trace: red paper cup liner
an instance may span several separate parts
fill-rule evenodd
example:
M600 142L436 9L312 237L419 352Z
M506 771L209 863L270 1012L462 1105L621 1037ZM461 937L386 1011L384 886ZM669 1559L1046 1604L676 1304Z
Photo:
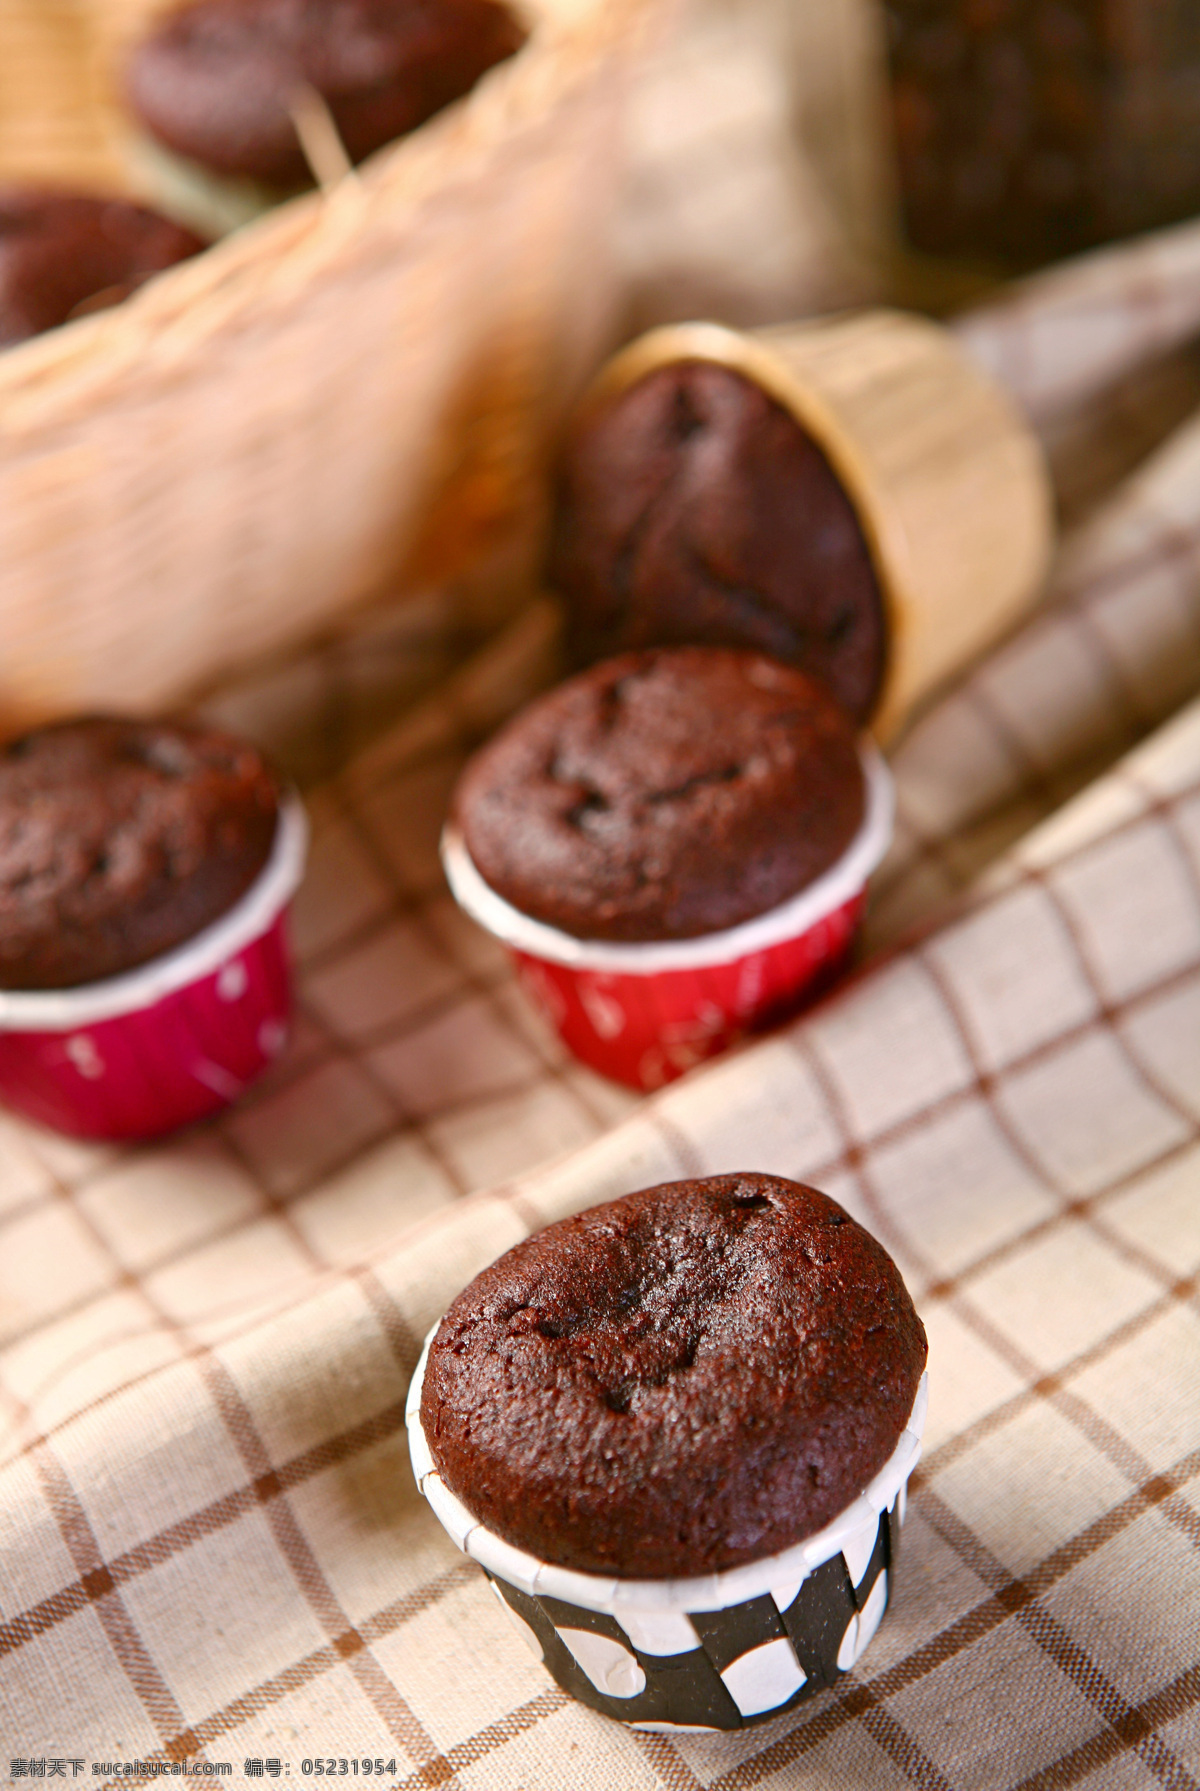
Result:
M521 914L486 884L469 857L459 829L449 826L443 835L442 858L450 888L463 910L508 947L522 985L577 1058L605 1076L643 1091L657 1089L752 1031L783 1017L830 979L846 958L863 908L867 879L891 841L894 803L890 774L873 746L859 746L868 795L861 828L841 858L817 880L783 905L736 927L695 939L637 944L582 940Z
M927 1376L922 1376L912 1410L892 1456L856 1498L823 1529L785 1551L735 1569L694 1578L651 1580L604 1578L539 1561L481 1525L440 1479L419 1419L425 1362L435 1329L428 1338L410 1389L406 1411L411 1461L421 1492L456 1545L481 1565L515 1630L567 1693L609 1716L641 1730L739 1729L781 1714L828 1686L857 1663L879 1626L888 1605L910 1476L919 1459L927 1404Z
M287 1037L291 1003L285 910L302 874L307 844L307 821L299 798L289 795L282 804L271 855L260 876L231 911L178 948L126 974L74 989L49 991L0 991L0 1100L43 1125L76 1136L105 1140L149 1138L196 1120L234 1101L278 1054Z

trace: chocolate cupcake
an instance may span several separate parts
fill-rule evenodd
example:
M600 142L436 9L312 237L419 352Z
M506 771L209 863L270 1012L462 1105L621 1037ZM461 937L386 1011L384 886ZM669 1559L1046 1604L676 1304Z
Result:
M62 324L86 310L118 302L158 272L201 251L206 245L198 236L151 210L118 199L11 185L0 186L0 346L11 345Z
M792 1706L853 1664L882 1615L923 1418L926 1337L896 1267L879 1243L824 1194L778 1177L747 1173L655 1186L557 1223L511 1250L460 1294L428 1343L408 1412L414 1469L436 1514L479 1562L567 1690L624 1721L730 1728Z
M484 882L521 912L580 939L641 942L686 939L735 926L786 901L819 877L846 849L863 819L864 779L851 727L829 695L801 673L753 652L707 647L677 647L626 654L589 669L533 703L473 759L460 782L453 809L468 852Z
M460 781L441 847L447 878L461 907L508 948L522 984L573 1053L594 1070L641 1090L655 1089L746 1034L784 1018L828 983L847 959L865 900L866 881L890 842L893 804L887 768L830 697L802 673L756 653L728 648L676 647L633 652L591 668L533 703L472 760Z
M129 105L148 131L170 149L223 175L244 176L280 189L303 184L310 176L290 115L298 91L309 87L325 100L349 157L356 163L467 93L485 72L520 48L526 33L500 0L194 0L167 15L131 55L124 82Z
M124 973L181 944L221 917L251 887L268 860L276 829L280 793L276 779L253 746L214 729L97 717L49 726L10 743L0 754L0 989L51 990L89 984Z
M753 647L809 673L881 741L895 733L935 689L1009 629L1037 595L1053 541L1053 499L1040 444L1004 390L986 375L951 331L926 319L890 310L869 310L744 332L702 322L663 325L624 347L600 372L579 405L561 460L548 580L562 597L572 650L579 661L640 645L687 642Z
M821 682L853 717L863 722L876 706L888 643L879 585L858 516L823 451L784 406L742 373L710 361L681 360L657 369L589 409L567 444L559 470L549 581L565 599L572 656L581 664L629 648L685 642L754 648L803 670Z
M292 1000L285 913L303 872L308 832L304 811L249 743L212 728L94 717L43 727L0 751L0 1100L39 1123L72 1135L106 1140L151 1138L205 1116L237 1098L277 1056L287 1037Z
M811 1189L765 1175L744 1174L653 1187L552 1226L511 1250L460 1295L437 1330L426 1369L420 1417L441 1479L481 1522L519 1549L578 1571L634 1578L688 1577L728 1570L790 1547L824 1527L865 1487L893 1453L912 1407L927 1355L924 1333L898 1272L883 1248L832 1201Z

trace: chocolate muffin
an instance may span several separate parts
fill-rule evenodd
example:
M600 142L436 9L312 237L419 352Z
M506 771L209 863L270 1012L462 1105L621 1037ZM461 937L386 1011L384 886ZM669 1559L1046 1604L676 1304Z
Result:
M755 653L725 648L677 647L626 654L584 671L531 704L471 760L460 782L452 811L474 866L487 884L519 911L580 938L637 941L689 938L721 930L766 912L800 892L842 855L862 821L865 797L863 775L850 724L827 693L800 672Z
M206 245L198 236L152 211L118 199L3 184L0 188L0 346L10 345L60 325L85 309L120 301L156 273L201 251Z
M168 15L133 52L126 73L126 97L147 130L171 149L222 174L245 176L283 189L307 182L310 175L288 111L299 88L310 87L325 99L349 156L356 163L468 92L490 67L514 53L524 41L524 30L500 0L194 0Z
M231 908L257 878L271 854L280 795L275 778L253 746L215 729L95 717L50 726L10 743L0 754L0 988L53 989L88 984L131 969L187 941Z
M566 447L559 471L549 582L565 599L572 652L581 664L626 648L686 642L755 648L812 674L859 722L869 717L881 688L888 642L880 589L857 513L820 448L790 414L751 379L714 362L681 360L660 368L585 411Z
M656 1186L557 1223L512 1249L473 1281L448 1311L430 1348L420 1407L421 1425L442 1479L475 1518L509 1542L542 1560L575 1569L632 1578L691 1576L737 1567L783 1550L823 1528L858 1495L893 1453L912 1407L928 1352L924 1332L896 1267L880 1244L825 1195L799 1184L762 1174L741 1174Z
M1148 231L1194 216L1200 205L1200 35L1192 0L1048 0L980 4L977 0L888 0L884 8L891 62L893 130L899 190L909 239L916 248L1020 270L1062 258L1120 236Z

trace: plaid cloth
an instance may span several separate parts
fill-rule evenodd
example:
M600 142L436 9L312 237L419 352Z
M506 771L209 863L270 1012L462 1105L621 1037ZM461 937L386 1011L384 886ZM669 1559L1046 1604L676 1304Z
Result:
M571 1065L518 996L499 952L454 911L434 851L447 793L467 744L548 673L554 619L539 606L313 796L314 861L296 910L301 1010L292 1048L248 1101L178 1141L137 1151L87 1147L0 1122L0 1730L10 1777L82 1774L115 1784L125 1762L229 1764L232 1778L304 1776L304 1762L379 1763L388 1786L469 1788L835 1786L1023 1787L1200 1785L1200 708L1184 702L1200 681L1200 433L1188 425L1072 534L1043 612L930 710L896 751L902 823L872 924L885 951L840 995L785 1030L642 1102ZM458 1555L418 1499L403 1447L403 1397L422 1335L473 1272L542 1222L653 1180L752 1167L813 1180L879 1234L906 1274L931 1335L931 1415L891 1614L858 1670L798 1713L733 1737L635 1735L568 1701L513 1641L476 1568ZM378 688L388 624L372 623L362 655L307 663L259 695L264 732L337 715L349 673ZM430 677L454 660L453 635L425 616ZM1136 317L1124 316L1125 358L1096 369L1095 384L1135 372ZM1022 307L977 322L999 341L1030 326ZM396 676L418 635L395 624Z

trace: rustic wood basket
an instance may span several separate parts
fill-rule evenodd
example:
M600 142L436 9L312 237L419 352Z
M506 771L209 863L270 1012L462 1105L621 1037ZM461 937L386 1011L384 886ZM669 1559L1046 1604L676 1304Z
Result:
M535 501L545 441L606 345L617 281L606 229L620 170L619 117L631 67L668 0L543 0L528 45L463 101L329 191L292 200L153 282L131 301L0 354L0 730L98 706L150 711L185 699L248 665L322 634L357 603L458 574L503 539ZM160 198L114 94L118 49L165 0L0 0L0 177L30 177Z

